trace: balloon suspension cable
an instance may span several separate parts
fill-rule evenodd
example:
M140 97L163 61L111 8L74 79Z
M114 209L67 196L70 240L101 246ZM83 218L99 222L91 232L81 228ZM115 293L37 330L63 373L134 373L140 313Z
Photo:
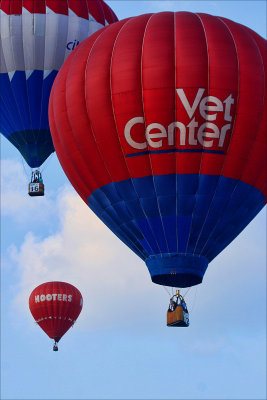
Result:
M185 297L192 287L189 287L185 294L182 296Z
M168 289L164 286L163 287L170 297L171 297L171 294Z
M30 175L31 174L27 172L25 166L25 161L23 157L21 156L22 163L25 175L29 178ZM32 170L31 168L31 172L32 174Z
M195 292L194 296L193 303L192 307L190 311L192 314L192 312L194 309L196 301L196 296L198 287L195 287Z
M55 153L55 150L45 161L43 165L42 171L40 168L41 175L42 173L43 175L43 172L47 167L50 163L51 160Z

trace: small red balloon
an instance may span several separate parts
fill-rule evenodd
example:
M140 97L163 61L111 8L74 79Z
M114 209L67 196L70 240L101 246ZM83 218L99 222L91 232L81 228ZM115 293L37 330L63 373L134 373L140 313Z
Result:
M56 343L55 342L54 350L58 350L56 344L76 321L82 309L83 303L83 299L79 290L71 284L64 282L55 281L41 284L32 291L29 300L29 308L36 322L50 338L54 339Z

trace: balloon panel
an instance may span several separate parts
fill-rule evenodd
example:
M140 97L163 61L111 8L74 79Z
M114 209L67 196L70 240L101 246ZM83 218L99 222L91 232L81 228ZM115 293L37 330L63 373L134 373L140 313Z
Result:
M37 0L33 1L3 0L0 7L1 36L0 47L1 62L0 67L0 84L2 88L0 98L0 109L1 117L0 130L21 153L30 167L39 167L54 150L49 127L48 116L48 104L51 87L57 73L65 59L79 43L93 33L107 24L107 20L113 22L117 20L115 14L100 0L94 1L94 5L81 0L70 1L64 0Z
M54 339L58 342L61 338L75 322L81 311L83 303L82 295L77 288L70 284L63 282L58 282L48 282L40 285L34 289L30 296L29 301L30 310L36 322L50 338Z
M225 19L208 15L183 12L173 13L166 12L135 17L112 25L81 45L64 64L55 82L50 103L50 117L54 144L61 163L72 184L89 206L115 234L146 262L154 282L173 286L189 286L201 282L208 263L228 245L258 213L266 203L266 60L264 56L265 40L244 26Z

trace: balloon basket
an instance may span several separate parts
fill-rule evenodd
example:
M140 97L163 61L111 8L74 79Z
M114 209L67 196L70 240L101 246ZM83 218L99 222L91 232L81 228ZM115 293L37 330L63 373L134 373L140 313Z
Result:
M53 351L58 351L58 347L56 341L53 347Z
M188 327L189 325L189 315L188 313L184 311L183 307L179 305L179 306L175 307L177 308L173 311L167 311L167 326L174 327Z
M29 183L28 194L33 197L34 196L44 196L44 184L42 182L39 182L35 183Z

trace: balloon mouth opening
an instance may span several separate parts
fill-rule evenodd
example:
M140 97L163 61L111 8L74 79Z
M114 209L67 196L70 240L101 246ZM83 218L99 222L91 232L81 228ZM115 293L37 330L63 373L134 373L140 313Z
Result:
M189 287L200 284L203 280L200 276L191 274L160 274L162 275L157 275L151 276L152 282L158 284L166 286L178 287L183 288Z
M201 283L206 270L208 266L208 258L199 255L189 254L170 253L164 254L160 254L149 256L146 260L146 264L150 273L152 281L157 284L174 287L190 287Z

